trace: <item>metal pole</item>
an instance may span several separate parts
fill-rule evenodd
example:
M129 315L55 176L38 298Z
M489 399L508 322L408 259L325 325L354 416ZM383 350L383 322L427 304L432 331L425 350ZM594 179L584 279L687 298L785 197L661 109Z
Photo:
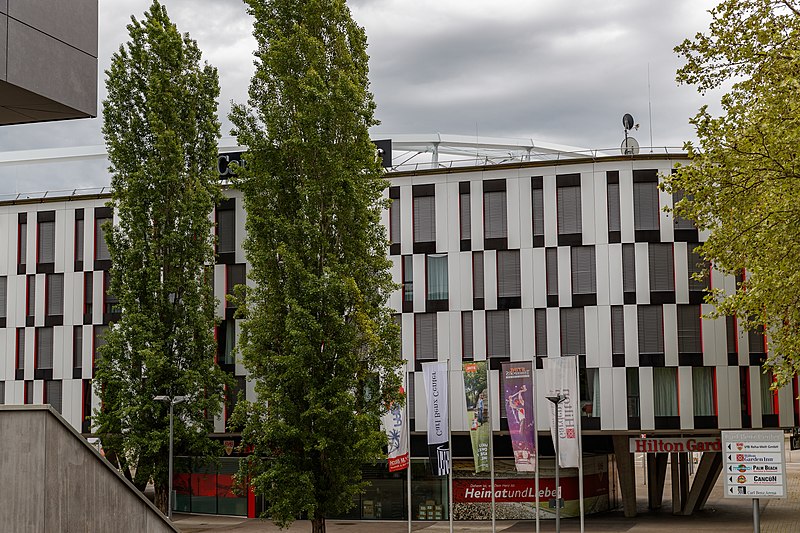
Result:
M536 407L538 404L538 389L537 380L536 363L532 363L533 385L533 406L531 406L531 412L534 422L534 441L535 481L535 498L536 512L535 516L536 526L536 533L540 533L540 472L538 432L538 410Z
M491 374L487 362L486 369L488 406L490 414L488 417L488 422L490 426L489 452L490 466L491 509L492 533L496 533L496 508L495 485L495 470L493 448L493 430L492 401L493 396L491 392Z
M559 415L559 407L560 401L555 401L555 408L556 433L555 446L555 486L556 516L555 529L556 533L560 533L560 467L559 462L560 448L559 444L560 440L559 435L560 424Z
M753 528L754 533L760 533L760 516L759 499L754 497L753 502Z
M408 393L410 390L410 383L407 383L406 390L407 395L405 405L405 412L404 427L406 435L406 442L407 446L406 450L408 454L407 479L407 495L408 517L408 533L412 533L412 492L411 488L412 478L411 470L412 462L409 417L409 400Z
M171 522L172 518L172 497L173 475L173 414L174 398L170 397L169 403L170 407L170 411L169 415L170 425L169 448L168 495L168 517Z
M447 364L447 373L446 377L447 381L447 398L446 398L448 410L448 453L449 469L448 476L449 500L448 504L449 526L449 533L453 533L453 476L453 445L452 438L451 415L451 390L450 386L451 382L450 377L450 360L448 357Z

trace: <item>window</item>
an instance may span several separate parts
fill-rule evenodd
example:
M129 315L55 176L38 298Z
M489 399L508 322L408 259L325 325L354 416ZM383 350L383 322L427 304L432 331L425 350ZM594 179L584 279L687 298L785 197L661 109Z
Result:
M16 370L24 370L25 366L25 328L16 328ZM17 379L21 379L19 376Z
M705 291L708 287L710 265L701 257L697 249L701 245L698 243L687 243L687 256L688 284L690 292L700 292ZM702 276L701 280L695 279L695 276Z
M756 330L752 330L748 331L749 352L752 354L766 354L766 340L763 326L759 326Z
M108 325L98 325L93 327L93 366L96 366L96 362L100 360L100 348L107 343L105 336L108 330Z
M55 263L55 211L37 212L37 222L38 226L37 231L38 236L37 263Z
M35 315L36 287L36 275L28 275L26 278L26 316L32 319Z
M484 293L484 261L483 252L473 252L473 287L474 309L483 309Z
M27 213L20 213L18 220L18 235L17 264L19 265L18 274L25 274L25 266L27 262Z
M235 364L235 349L236 345L235 324L235 320L230 319L228 320L223 320L220 325L220 329L223 336L221 340L222 342L223 353L219 360L219 364L224 365L231 365Z
M470 311L463 311L461 314L462 348L462 359L466 360L470 360L474 358L473 326L473 313Z
M521 283L520 260L520 254L519 250L502 250L497 252L497 283L498 309L518 308L521 307Z
M402 257L403 298L403 312L413 312L413 256L407 255Z
M678 416L678 392L677 369L673 367L653 368L654 394L654 412L655 416Z
M459 204L460 226L460 241L467 241L471 240L471 209L470 182L463 182L459 184Z
M52 369L53 367L53 328L51 327L36 328L36 333L37 337L36 342L36 368L41 370Z
M246 264L230 264L226 266L226 294L233 294L237 285L246 285ZM228 307L236 307L229 302L228 302Z
M92 392L91 380L87 379L82 380L82 412L81 433L91 433L91 420L92 410L91 408Z
M47 302L46 306L47 310L47 316L51 317L56 316L62 316L64 312L64 279L63 274L48 274L46 277L46 298Z
M401 212L400 187L390 187L389 192L389 197L391 201L389 208L389 229L390 253L395 254L400 254L401 232Z
M486 311L487 356L506 358L510 357L510 337L509 314L507 310Z
M578 246L571 248L571 271L572 293L576 295L596 294L595 254L595 250L594 246Z
M544 205L543 182L543 177L532 177L532 201L533 235L533 246L544 246L544 236L545 232L544 225Z
M623 283L624 303L636 304L636 279L635 256L635 251L634 244L622 244L622 267Z
M693 412L694 416L713 416L716 414L714 401L715 397L714 388L714 369L710 367L694 367L692 371L693 395Z
M623 306L611 306L611 330L612 360L614 356L622 358L621 360L622 364L618 364L614 363L614 366L624 366L625 343L624 336L624 310Z
M99 217L98 218L96 213L95 224L95 261L111 261L111 255L106 240L106 232L103 226L107 223L111 224L111 216Z
M215 216L217 244L217 254L234 254L236 246L236 209L235 211L236 201L234 197L220 201L217 205L215 211Z
M583 308L561 308L560 312L561 356L585 356L586 352L585 331L585 318Z
M567 236L581 235L582 229L580 175L578 174L565 175L557 176L557 210L558 232L559 237ZM559 238L559 245L580 244L580 238L576 242L573 238L566 242Z
M702 353L700 305L677 305L678 347L679 353Z
M557 248L547 248L545 252L546 268L546 288L548 297L558 295L558 261ZM549 297L548 299L548 305L551 304Z
M771 389L774 379L772 371L761 371L760 376L761 402L762 415L772 415L777 414L776 404L777 402L777 391Z
M0 381L0 405L6 404L5 403L5 382Z
M484 190L484 237L486 240L495 239L507 239L507 208L506 191L504 190ZM505 180L501 180L503 188L505 186ZM485 185L485 189L488 184L488 181Z
M0 320L5 320L7 316L7 276L0 276ZM0 327L4 327L5 325L3 322Z
M438 356L437 321L437 317L436 313L419 313L414 315L415 321L415 358L418 360L436 360Z
M88 318L91 324L91 316L93 312L93 272L85 272L84 275L84 289L83 293L84 297L84 314L86 318Z
M73 369L82 369L83 351L83 326L73 326Z
M638 331L638 335L639 351L640 355L664 354L663 316L663 308L659 305L643 305L637 307Z
M547 342L547 313L546 309L534 309L534 316L535 352L536 357L547 357L548 353Z
M435 197L434 195L435 189L433 185L424 185L412 187L413 203L413 239L415 244L422 243L433 243L433 250L426 247L415 247L415 253L422 253L435 251L436 229Z
M650 292L674 292L674 272L673 249L671 243L649 243L648 248L649 272Z
M627 416L630 418L636 418L640 417L640 394L639 373L639 369L635 367L627 367L626 372L627 400Z
M47 380L45 383L45 403L50 404L57 412L62 413L62 382L59 380Z
M24 403L29 405L34 403L34 392L33 381L24 381Z
M226 385L225 419L226 427L229 418L233 413L240 398L241 393L241 399L245 399L246 393L246 378L243 376L234 376L235 384L232 386Z
M657 171L653 170L633 170L634 216L634 230L641 232L657 232L660 226L659 221L659 208L658 191L657 187L658 183ZM645 240L652 240L647 238L640 238L641 234L636 237L636 241ZM648 237L658 237L652 234Z
M738 330L736 317L732 316L726 316L726 336L727 350L728 354L736 355L738 358Z
M119 315L121 312L121 308L118 297L110 292L111 275L109 271L103 271L103 287L104 291L103 295L104 301L104 308L103 312L107 319L115 315Z
M581 368L579 375L580 413L582 417L595 418L599 418L601 414L600 411L600 376L599 369L595 368Z
M676 230L694 230L695 228L694 224L691 220L681 217L677 213L673 213L674 215L674 226ZM684 190L678 190L673 193L673 206L677 206L677 205L684 197ZM687 201L691 202L692 198L688 195Z
M85 245L85 236L84 209L76 209L75 214L75 222L74 259L76 267L75 270L78 271L82 270L83 264Z
M448 258L447 254L433 254L426 256L427 264L427 301L448 301Z
M621 230L620 203L619 180L619 171L609 171L606 173L607 181L607 203L608 231L612 234L616 233L618 234ZM620 242L618 235L616 239L608 239L612 242Z

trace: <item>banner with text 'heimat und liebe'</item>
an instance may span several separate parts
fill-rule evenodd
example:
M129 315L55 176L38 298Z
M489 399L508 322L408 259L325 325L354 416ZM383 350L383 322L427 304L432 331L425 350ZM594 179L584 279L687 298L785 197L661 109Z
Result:
M519 472L534 472L536 468L536 460L533 379L533 371L531 362L502 363L502 387L506 409L509 431L511 437L516 469Z
M489 407L487 389L487 369L485 360L478 362L463 362L463 376L466 404L475 469L476 473L490 471L489 447L492 433L489 415Z
M422 363L427 403L428 424L427 439L432 472L435 476L445 476L449 474L450 452L449 448L448 387L448 366L446 362Z
M578 399L578 388L576 362L575 357L549 357L543 359L547 379L546 384L546 397L552 397L560 393L566 396L566 400L559 404L559 419L558 428L556 428L556 412L555 405L548 401L551 415L551 432L553 439L559 438L559 465L564 468L578 468L579 462L578 425L576 403Z
M409 466L409 457L407 441L407 423L404 408L393 402L387 413L382 416L382 425L387 436L388 446L388 451L387 455L389 472L401 471ZM400 392L404 392L402 388Z

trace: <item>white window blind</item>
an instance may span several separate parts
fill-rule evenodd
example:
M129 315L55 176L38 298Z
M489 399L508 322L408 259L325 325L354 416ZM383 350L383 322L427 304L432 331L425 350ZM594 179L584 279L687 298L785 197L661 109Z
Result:
M498 297L504 298L517 297L521 297L521 283L520 260L519 250L497 251L497 269Z
M36 275L28 275L26 279L27 289L26 316L35 316L36 286Z
M663 291L674 291L674 272L673 249L671 243L650 243L648 247L649 271L650 291L654 292Z
M714 405L714 369L709 367L692 367L693 394L693 402L694 416L712 416L715 414Z
M637 307L638 337L640 354L664 354L663 324L663 308L659 305L645 305Z
M538 236L544 236L544 206L543 189L539 188L534 188L532 192L533 228L533 235Z
M53 328L51 327L37 328L37 363L39 369L52 369L53 365Z
M484 239L507 238L507 212L506 191L490 191L484 193L484 220L485 224Z
M702 258L697 250L700 245L699 243L689 243L687 246L687 259L688 281L689 291L704 291L708 286L709 265ZM704 276L702 280L698 280L694 279L695 274Z
M47 316L59 316L63 315L64 301L64 279L63 274L49 274L47 277Z
M27 223L19 223L19 247L18 251L19 257L19 264L24 265L27 261Z
M611 306L611 330L612 350L612 354L617 355L623 355L625 351L624 346L624 310L623 306Z
M7 317L7 276L0 276L0 318L4 318Z
M79 219L75 221L75 261L83 261L84 257L84 245L85 241L84 230L85 224L83 219Z
M609 183L607 187L608 226L608 231L621 231L620 214L620 204L619 183Z
M682 230L690 230L695 229L693 222L674 213L674 223L675 229ZM673 206L677 205L684 197L684 190L677 190L673 195Z
M228 253L235 252L235 210L231 209L217 210L218 253Z
M436 360L438 356L437 324L437 317L436 313L415 314L415 357L419 360Z
M62 382L55 380L48 380L46 383L46 390L45 392L47 401L57 412L62 413Z
M677 369L673 367L653 368L654 404L654 412L655 416L678 416L678 394Z
M471 239L471 216L470 193L462 193L460 196L460 240L467 240Z
M510 339L509 312L506 310L486 311L487 356L492 357L510 357Z
M110 222L110 219L104 218L95 219L95 260L110 260L111 258L109 250L105 238L105 233L103 226L106 222Z
M462 356L466 359L472 359L474 355L473 328L473 313L470 311L464 311L461 313L462 339Z
M413 198L413 234L415 243L432 242L436 242L435 211L435 196L417 196Z
M17 342L17 369L24 369L25 365L25 355L26 347L25 345L26 341L25 328L19 328L16 330Z
M572 290L573 294L594 294L597 292L596 285L596 275L595 248L592 246L571 247L571 258Z
M55 259L55 221L47 221L45 222L39 222L38 235L39 240L38 259L38 263L53 263Z
M627 293L636 293L636 280L635 257L635 249L633 244L623 244L622 247L623 287L623 291Z
M390 241L393 243L401 243L401 218L400 216L401 212L400 199L396 198L391 201L389 209L390 221Z
M658 191L656 182L634 182L634 226L636 230L659 230L659 212Z
M561 351L563 356L586 355L585 330L585 321L583 308L561 308L560 315Z
M545 253L546 265L546 283L547 295L549 296L558 294L558 263L557 248L547 248Z
M547 313L546 309L535 309L534 313L535 343L536 346L535 351L536 356L545 357L548 355L547 344Z
M679 353L698 353L702 352L701 330L700 305L677 305L678 335L678 349Z
M427 300L448 300L448 258L447 254L433 254L427 256Z
M484 298L484 263L483 252L475 252L473 255L473 298L480 299Z
M570 234L579 234L582 230L580 186L569 186L567 187L557 187L557 209L558 231L559 235Z
M83 326L75 326L73 329L73 368L82 368L83 352Z

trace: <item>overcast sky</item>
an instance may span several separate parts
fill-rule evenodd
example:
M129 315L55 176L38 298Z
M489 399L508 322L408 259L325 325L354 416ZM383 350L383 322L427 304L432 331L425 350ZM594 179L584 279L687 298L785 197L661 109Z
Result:
M715 106L718 95L699 96L693 87L678 86L673 78L681 60L672 51L677 43L707 28L710 18L707 12L716 2L705 0L614 0L606 3L593 0L349 0L354 17L366 30L369 41L371 87L381 125L373 129L373 138L410 133L527 138L589 148L617 148L623 137L621 116L629 112L642 127L633 134L643 146L654 146L680 146L694 135L688 120L704 102ZM251 21L241 0L162 0L179 29L197 41L205 59L219 69L221 88L219 112L224 135L228 135L230 101L243 102L253 68ZM0 128L2 151L102 144L99 119ZM0 192L67 189L108 184L102 164L84 166L60 165L55 168L5 167L0 170ZM151 0L99 0L99 95L105 98L105 74L111 55L127 37L126 25L132 13L141 19Z

